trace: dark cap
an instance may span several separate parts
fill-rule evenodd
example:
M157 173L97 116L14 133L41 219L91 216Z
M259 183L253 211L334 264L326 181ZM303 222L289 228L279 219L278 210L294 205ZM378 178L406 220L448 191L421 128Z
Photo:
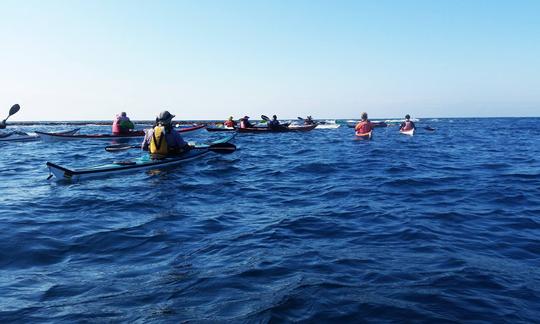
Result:
M408 113L406 116L405 114L405 119L410 119L410 115Z

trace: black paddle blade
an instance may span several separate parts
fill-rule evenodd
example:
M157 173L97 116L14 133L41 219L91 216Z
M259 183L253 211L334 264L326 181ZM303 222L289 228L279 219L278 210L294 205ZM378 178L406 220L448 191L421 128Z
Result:
M20 110L20 108L19 104L16 104L12 106L9 111L9 116L10 116L16 113Z
M298 117L296 118L303 121L305 119L301 117Z
M115 144L117 145L112 145L105 147L105 150L109 152L116 152L130 149L135 148L140 148L140 146L131 145L127 144Z
M269 121L270 119L270 118L264 115L261 115L261 118L266 121Z
M218 144L214 144L208 147L209 150L214 152L217 153L224 154L228 154L232 153L236 150L236 146L234 144L228 143L216 143Z

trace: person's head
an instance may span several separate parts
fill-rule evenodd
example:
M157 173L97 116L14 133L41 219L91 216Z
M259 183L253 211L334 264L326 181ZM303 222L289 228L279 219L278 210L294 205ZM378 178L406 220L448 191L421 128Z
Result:
M406 116L405 114L405 119L408 120L410 119L410 115L408 113Z
M232 121L233 119L233 117L231 115L228 120Z
M368 118L368 114L365 112L364 111L361 115L361 119L363 120L367 120Z
M121 112L120 115L122 117L126 117L127 116L126 112Z
M243 119L247 120L251 117L248 116L244 116Z
M172 119L176 116L169 113L167 110L163 111L157 116L156 120L156 124L167 125L171 125L172 121Z
M273 115L273 120L277 120L277 116L275 115Z

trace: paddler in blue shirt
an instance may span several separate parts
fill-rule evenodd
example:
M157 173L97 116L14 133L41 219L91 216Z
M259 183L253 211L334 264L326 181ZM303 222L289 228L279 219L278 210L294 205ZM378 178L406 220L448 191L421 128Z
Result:
M416 128L415 124L411 121L410 120L410 116L408 113L405 117L405 121L401 123L399 131L407 131L412 129L416 129Z
M181 153L190 149L190 146L184 141L182 137L172 126L172 119L176 116L171 114L167 111L162 111L156 119L155 125L153 129L146 130L145 137L142 143L141 148L150 152L153 158L160 158Z

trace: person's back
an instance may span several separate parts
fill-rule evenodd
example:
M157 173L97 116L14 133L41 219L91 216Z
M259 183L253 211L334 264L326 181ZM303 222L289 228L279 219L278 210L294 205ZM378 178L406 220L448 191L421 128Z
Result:
M355 130L357 134L364 134L368 133L373 130L373 126L372 124L368 119L367 113L363 112L361 116L361 121L355 126Z
M273 115L273 119L268 122L268 127L273 129L277 129L281 127L279 120L278 120L276 115Z
M401 123L400 128L401 131L408 131L414 129L416 129L414 122L410 121L410 115L407 114L405 117L405 121Z
M130 130L134 129L134 125L127 116L125 112L120 113L122 114L117 115L113 123L112 127L112 131L113 135L117 135L126 134L130 132Z
M146 130L145 137L141 145L141 149L149 151L153 158L162 158L171 155L181 153L189 149L189 145L185 142L179 133L172 128L172 119L175 116L166 111L160 113L160 114L156 120L156 124L153 129Z
M233 119L233 117L229 117L229 119L228 120L224 122L224 126L226 127L233 128L236 126L236 123Z

